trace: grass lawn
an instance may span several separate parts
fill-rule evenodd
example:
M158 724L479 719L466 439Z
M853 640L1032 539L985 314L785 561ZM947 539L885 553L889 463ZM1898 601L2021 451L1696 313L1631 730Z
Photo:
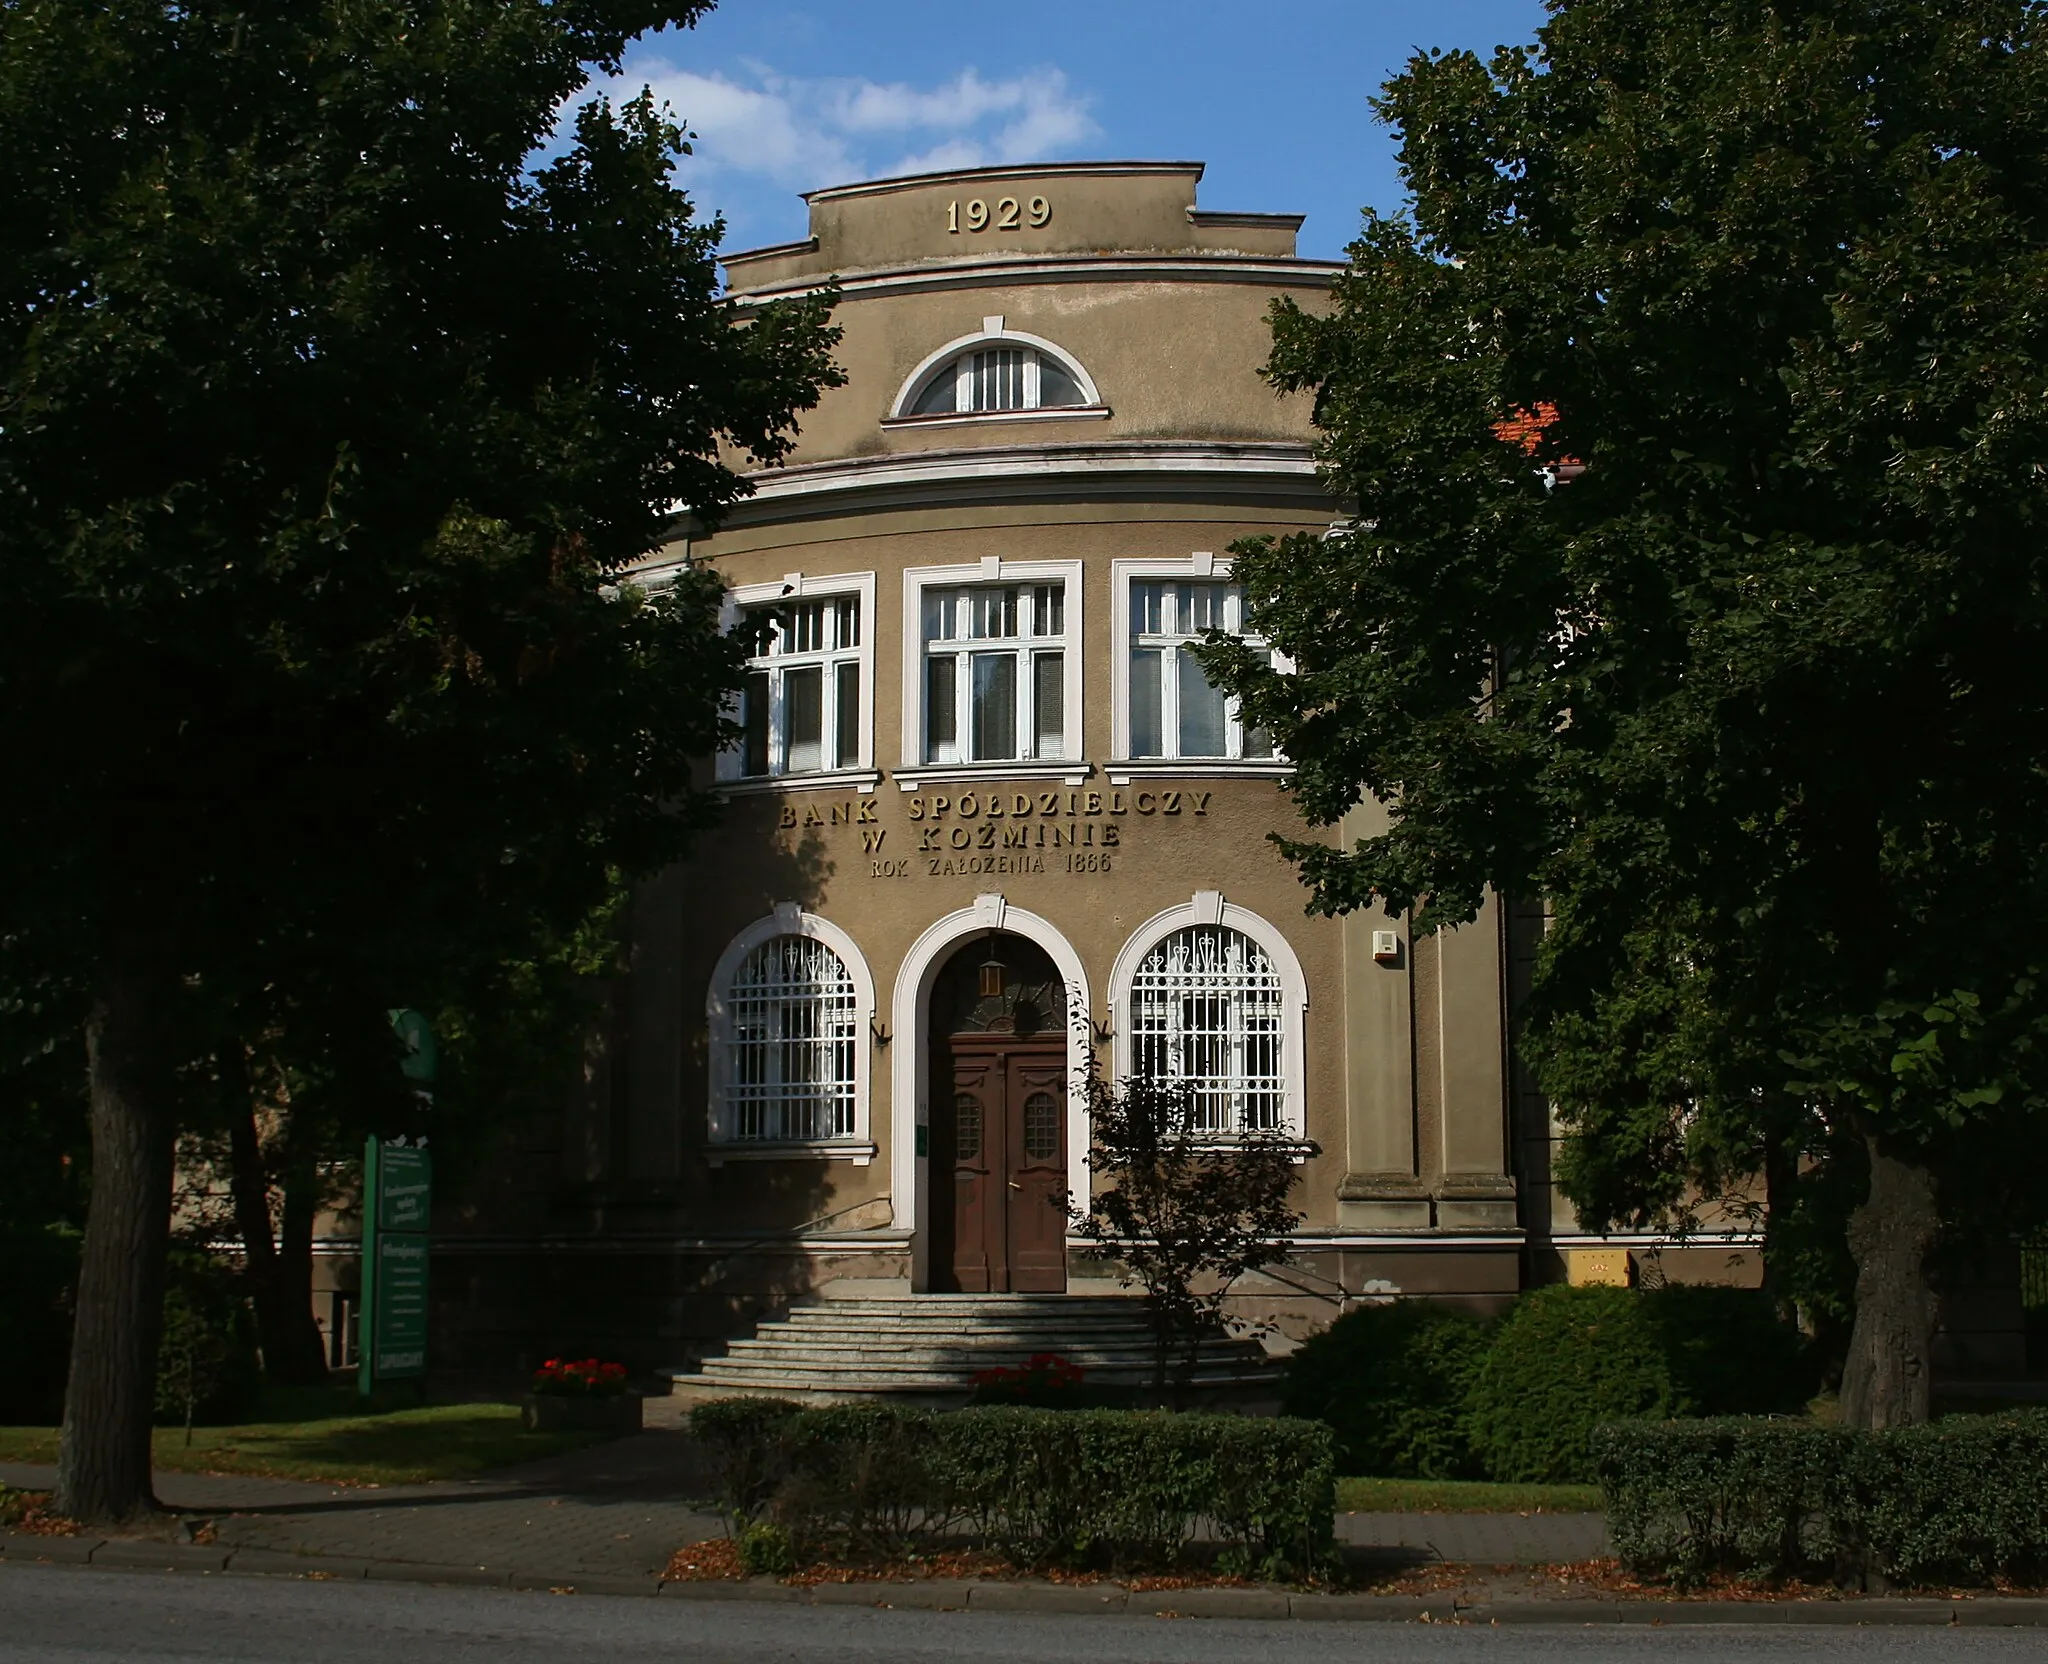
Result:
M1338 1510L1351 1512L1408 1511L1503 1513L1597 1512L1603 1507L1599 1487L1591 1485L1441 1481L1343 1476L1337 1480Z
M461 1404L406 1408L366 1415L330 1398L325 1405L298 1404L299 1419L265 1419L236 1427L195 1427L189 1448L182 1427L156 1429L153 1456L159 1470L222 1473L356 1484L395 1484L464 1477L494 1468L536 1460L599 1442L607 1435L588 1431L541 1433L524 1430L517 1407L497 1404ZM13 1426L0 1429L0 1461L52 1463L57 1459L57 1429Z

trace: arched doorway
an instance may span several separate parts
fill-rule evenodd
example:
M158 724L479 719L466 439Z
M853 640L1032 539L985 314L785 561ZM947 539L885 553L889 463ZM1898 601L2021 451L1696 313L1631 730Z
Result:
M930 1005L931 1199L930 1286L960 1292L1063 1292L1066 1286L1067 1106L1066 988L1047 951L1022 936L993 930L966 942L951 956L933 983Z

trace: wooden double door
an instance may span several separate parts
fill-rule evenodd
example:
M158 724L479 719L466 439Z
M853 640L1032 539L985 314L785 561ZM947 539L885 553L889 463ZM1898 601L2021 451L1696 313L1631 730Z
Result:
M936 1041L932 1060L933 1196L933 1283L959 1292L1064 1292L1067 1218L1066 1055L1064 1039L962 1033Z

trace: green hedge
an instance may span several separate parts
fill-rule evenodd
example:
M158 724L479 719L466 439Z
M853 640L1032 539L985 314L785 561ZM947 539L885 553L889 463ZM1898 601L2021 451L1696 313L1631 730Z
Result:
M1412 1299L1356 1308L1304 1343L1289 1360L1281 1398L1284 1413L1326 1421L1335 1434L1338 1469L1341 1473L1440 1479L1471 1477L1478 1471L1466 1430L1466 1402L1489 1343L1486 1322L1468 1310Z
M1823 1575L1860 1583L1945 1584L2003 1577L2033 1582L2048 1574L2048 1410L1950 1418L1923 1426L1876 1433L1768 1419L1728 1418L1672 1423L1622 1423L1598 1429L1591 1446L1615 1548L1633 1568L1688 1580L1719 1571L1778 1577Z
M1800 1410L1818 1385L1813 1351L1760 1290L1674 1285L1651 1291L1558 1285L1530 1291L1490 1330L1458 1310L1415 1299L1355 1310L1303 1345L1290 1361L1283 1400L1289 1413L1321 1418L1336 1431L1341 1472L1436 1478L1482 1475L1510 1482L1570 1482L1591 1480L1587 1440L1595 1424L1625 1418L1780 1413Z
M1063 1411L991 1406L939 1413L878 1403L808 1410L770 1400L719 1400L697 1407L690 1423L713 1457L719 1503L752 1566L765 1571L811 1555L886 1557L963 1539L998 1549L1022 1564L1099 1565L1119 1569L1173 1563L1202 1529L1222 1547L1224 1565L1263 1576L1304 1575L1322 1566L1330 1551L1335 1496L1331 1441L1326 1427L1297 1420L1150 1411Z

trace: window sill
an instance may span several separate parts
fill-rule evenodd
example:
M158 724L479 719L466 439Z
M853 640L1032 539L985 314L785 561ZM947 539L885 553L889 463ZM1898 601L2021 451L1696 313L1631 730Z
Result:
M883 776L877 769L854 769L810 772L716 781L713 788L717 793L727 796L742 796L815 789L843 791L850 788L862 794L872 794Z
M1057 420L1095 420L1108 418L1112 411L1105 405L1070 405L1026 409L974 412L945 412L923 415L892 416L883 418L879 426L885 431L894 431L1003 423Z
M1270 759L1240 760L1222 759L1146 760L1113 761L1103 765L1111 785L1125 785L1142 778L1279 778L1291 775L1295 770L1289 761Z
M1079 786L1093 773L1093 765L1085 760L1012 760L956 764L904 765L895 770L894 777L902 792L920 791L925 783L979 782L985 780L1059 779L1066 786Z
M708 1165L715 1168L727 1163L787 1160L807 1160L850 1161L859 1166L869 1165L877 1152L877 1147L873 1142L842 1140L824 1141L735 1141L709 1144L705 1152Z

